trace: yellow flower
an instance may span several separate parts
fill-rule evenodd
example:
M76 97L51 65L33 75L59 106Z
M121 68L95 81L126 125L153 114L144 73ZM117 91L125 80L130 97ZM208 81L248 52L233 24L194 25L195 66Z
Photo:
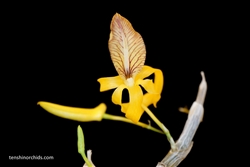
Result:
M152 104L156 107L156 103L159 101L163 85L163 75L161 70L152 68L148 66L144 66L146 55L146 51L144 43L142 38L140 34L134 30L130 22L125 18L118 14L115 14L113 18L110 26L111 30L109 42L109 49L111 56L112 61L119 75L114 77L99 78L98 81L100 84L100 92L116 88L112 96L112 101L113 103L121 106L121 111L124 112L126 117L134 122L138 122L140 118L144 111L141 105L148 106ZM127 89L129 93L129 103L122 103L122 90ZM154 84L151 79L144 79L152 74L155 74ZM140 85L148 92L144 96Z
M105 112L107 107L106 106L104 103L99 104L97 107L93 108L84 108L70 107L56 104L48 102L41 101L37 103L47 111L50 112L50 113L60 117L77 121L85 122L94 121L101 121Z

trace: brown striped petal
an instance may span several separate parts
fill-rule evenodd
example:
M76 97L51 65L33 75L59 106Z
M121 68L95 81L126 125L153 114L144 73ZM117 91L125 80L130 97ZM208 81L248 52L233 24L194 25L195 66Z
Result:
M144 43L142 38L140 34L134 30L130 22L125 18L120 15L121 14L116 13L113 17L112 20L110 28L111 28L109 43L109 49L113 63L118 73L123 79L134 78L137 73L141 70L145 62L146 55L146 51Z

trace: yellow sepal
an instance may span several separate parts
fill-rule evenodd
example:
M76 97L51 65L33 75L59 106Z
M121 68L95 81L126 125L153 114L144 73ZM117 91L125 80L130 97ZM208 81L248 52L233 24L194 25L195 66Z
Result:
M104 103L99 104L97 107L93 108L84 108L70 107L56 104L48 102L41 101L37 103L44 109L52 114L56 115L57 116L68 119L82 122L97 121L101 121L103 116L105 112L107 107L106 106Z
M143 79L151 75L152 74L154 74L154 89L155 93L152 93L148 91L148 93L144 95L143 102L145 106L148 106L152 104L153 104L155 108L158 101L159 101L161 97L161 93L163 88L163 82L164 80L162 71L160 69L156 69L149 66L144 65L144 66L140 72L136 77L137 80Z
M129 97L130 98L128 107L126 111L126 115L125 116L129 119L136 123L138 122L140 118L144 111L141 106L142 105L143 97L143 93L140 87L141 86L135 85L132 87L128 87Z
M97 80L100 84L100 92L106 91L112 89L116 88L120 85L124 83L123 80L120 76L116 76L114 77L108 77L100 78Z

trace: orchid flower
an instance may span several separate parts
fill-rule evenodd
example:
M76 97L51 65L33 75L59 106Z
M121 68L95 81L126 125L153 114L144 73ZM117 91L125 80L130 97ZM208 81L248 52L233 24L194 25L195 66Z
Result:
M111 29L109 41L109 49L112 61L116 70L119 75L112 77L99 78L98 81L100 84L100 90L101 92L116 88L112 96L112 101L113 103L121 106L121 111L126 114L124 115L129 119L136 123L138 122L144 111L142 105L147 107L152 104L153 104L155 108L157 103L160 99L163 86L163 75L161 70L153 68L149 66L144 65L146 56L146 52L145 45L142 38L140 34L134 30L131 24L127 19L116 13L113 17L111 23ZM129 103L122 103L122 93L124 89L127 89L129 93ZM154 82L150 79L144 79L154 73L155 77ZM140 86L141 86L148 92L143 96L143 92Z
M153 104L155 108L157 103L160 99L163 86L163 75L161 70L144 65L146 57L146 49L142 38L140 34L134 30L131 24L127 19L116 13L113 17L111 23L111 29L109 41L109 49L112 61L119 76L99 78L97 81L100 83L100 91L103 92L111 89L115 89L112 95L112 101L113 103L121 106L121 110L127 118L123 117L106 114L106 105L103 103L96 107L91 109L71 107L40 101L38 104L47 111L57 116L72 120L84 122L93 121L101 121L102 119L106 119L125 122L146 128L159 133L164 133L170 143L172 151L176 149L175 143L169 131L154 115L149 109L148 106ZM160 130L139 121L144 111L146 112L161 129ZM129 93L129 103L122 103L122 93L124 89L127 89ZM145 79L154 73L154 82L150 79ZM140 86L142 86L148 93L144 94Z

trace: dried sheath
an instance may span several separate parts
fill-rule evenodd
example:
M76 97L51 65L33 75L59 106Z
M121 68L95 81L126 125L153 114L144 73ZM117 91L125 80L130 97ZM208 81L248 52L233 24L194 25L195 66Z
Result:
M182 160L187 156L191 149L193 145L193 144L192 140L199 125L203 117L204 112L203 105L206 94L207 89L207 85L204 74L205 73L201 72L202 77L202 81L199 87L198 94L195 102L193 103L189 112L188 118L186 122L183 130L179 138L176 143L176 150L170 150L168 153L161 162L158 163L157 167L177 167Z

